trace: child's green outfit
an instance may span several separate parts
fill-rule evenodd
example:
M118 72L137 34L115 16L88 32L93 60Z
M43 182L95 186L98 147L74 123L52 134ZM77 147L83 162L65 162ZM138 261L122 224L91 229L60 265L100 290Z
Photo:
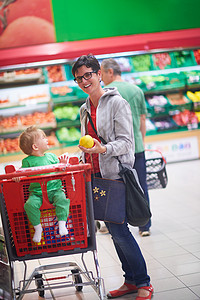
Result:
M47 188L48 196L50 203L55 206L56 214L58 221L66 221L69 213L69 209L70 201L66 196L62 188L62 184L61 180L51 180L47 182ZM30 193L29 197L24 206L24 208L27 214L28 218L33 226L40 224L40 208L42 204L43 200L41 187L40 183L34 182L36 183L31 183L29 189ZM52 153L45 153L44 156L28 156L22 160L22 168L34 167L39 166L44 166L52 164L56 164L60 162L59 161L56 155Z

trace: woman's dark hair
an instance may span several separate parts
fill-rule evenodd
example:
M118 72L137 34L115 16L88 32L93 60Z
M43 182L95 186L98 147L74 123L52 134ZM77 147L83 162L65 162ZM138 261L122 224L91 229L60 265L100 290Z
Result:
M87 54L89 55L84 55L80 56L76 62L74 64L72 68L72 73L75 78L75 74L79 68L85 65L88 68L93 68L91 69L95 72L98 72L100 69L100 65L97 59L91 54Z

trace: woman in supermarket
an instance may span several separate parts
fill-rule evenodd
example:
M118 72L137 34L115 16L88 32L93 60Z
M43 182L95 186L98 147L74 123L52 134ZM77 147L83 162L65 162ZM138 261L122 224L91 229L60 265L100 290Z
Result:
M115 157L119 157L121 162L133 167L134 163L134 140L132 120L132 115L129 103L121 97L116 88L109 88L103 89L100 83L101 77L100 65L97 59L92 54L80 56L72 68L72 72L74 80L83 91L88 94L88 97L80 109L81 131L83 136L87 133L93 137L95 145L91 148L86 148L79 145L79 148L82 150L84 163L89 162L93 165L93 173L97 177L101 177L111 179L120 179L118 162ZM138 244L130 231L126 220L121 224L106 222L105 223L111 236L124 273L124 282L122 286L115 290L109 292L106 296L110 299L115 298L132 293L137 293L136 300L140 300L151 299L153 292L153 288L150 282L150 278L147 273L147 269L145 261ZM88 113L90 114L96 130L97 130L97 135L94 131L88 118ZM98 137L99 135L108 143L103 145Z

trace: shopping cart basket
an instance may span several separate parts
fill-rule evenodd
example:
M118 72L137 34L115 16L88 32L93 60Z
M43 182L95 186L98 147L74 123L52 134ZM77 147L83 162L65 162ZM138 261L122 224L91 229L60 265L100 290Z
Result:
M151 154L152 157L146 158L146 169L147 173L146 175L147 181L147 185L148 189L155 189L164 188L167 186L168 180L166 169L166 161L161 152L157 150L145 150L145 154L149 152L151 152L152 156Z
M13 166L6 166L6 174L0 175L1 192L0 196L1 214L6 246L10 265L11 279L11 287L12 295L10 299L22 299L24 294L38 291L39 295L43 297L45 290L75 286L77 291L81 291L84 285L91 285L101 299L105 298L104 284L100 275L96 247L95 231L91 185L91 164L78 164L77 158L70 158L68 165L64 164L60 164L15 170ZM57 179L61 179L66 195L70 200L70 210L67 222L68 235L61 237L58 233L58 223L53 205L49 203L47 192L47 181ZM33 242L32 238L34 233L33 227L30 223L24 210L24 204L29 196L29 185L33 182L39 182L41 186L43 197L43 203L41 207L41 220L43 231L41 242L37 244ZM27 260L55 257L65 255L77 254L81 253L83 268L73 262L60 263L48 265L40 266L34 270L29 278L27 278ZM24 274L23 279L16 283L14 277L14 261L22 261L24 264ZM84 258L84 253L89 251L93 252L94 263L97 277L95 277L91 271L88 271ZM20 182L16 182L11 179L15 177L21 177ZM31 281L35 281L35 288L30 288ZM59 272L65 273L64 276L58 276ZM53 277L49 276L54 273Z

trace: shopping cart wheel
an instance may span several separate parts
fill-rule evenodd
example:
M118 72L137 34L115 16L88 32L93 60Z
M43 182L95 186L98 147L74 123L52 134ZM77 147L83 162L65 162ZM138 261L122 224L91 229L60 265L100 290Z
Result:
M42 274L36 274L35 277L35 282L37 289L41 289L43 290L38 290L38 292L39 296L44 298L44 294L45 294L43 281L42 276Z
M75 284L82 283L82 279L80 273L79 275L79 271L78 269L75 269L71 270L73 278ZM75 287L78 292L82 291L83 287L84 286L77 286Z

